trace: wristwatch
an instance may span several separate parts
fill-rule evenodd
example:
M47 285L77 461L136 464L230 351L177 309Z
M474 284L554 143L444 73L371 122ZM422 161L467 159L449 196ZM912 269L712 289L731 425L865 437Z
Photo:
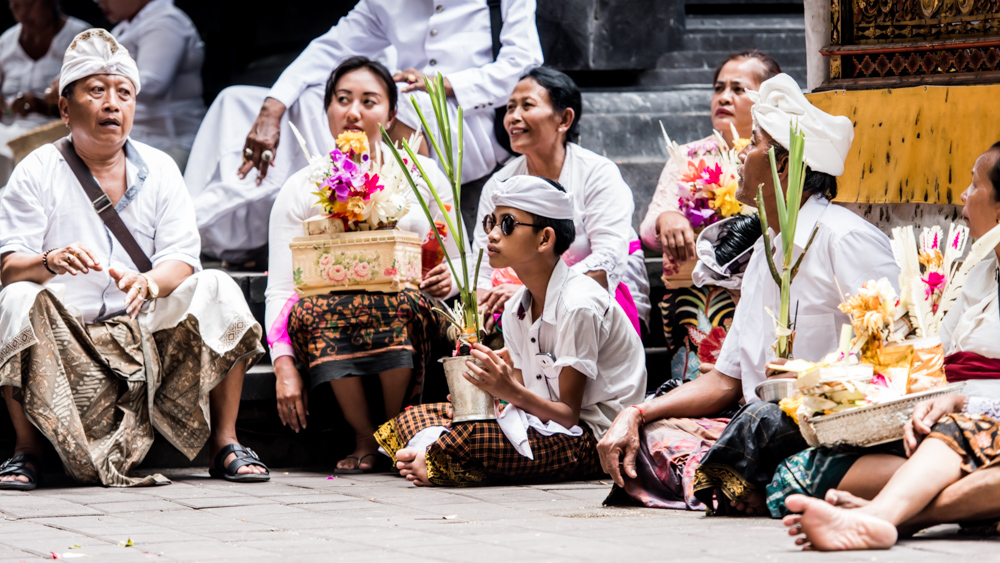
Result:
M156 282L152 278L152 277L146 274L140 274L140 276L146 280L147 286L147 294L149 299L154 300L158 298L159 294L159 288Z

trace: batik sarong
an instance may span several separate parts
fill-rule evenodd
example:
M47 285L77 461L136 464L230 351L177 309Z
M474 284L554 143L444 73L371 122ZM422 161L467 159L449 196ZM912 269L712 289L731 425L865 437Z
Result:
M396 293L349 292L305 297L292 307L288 323L288 332L298 360L307 366L310 388L344 377L370 375L397 368L412 368L414 372L408 397L411 405L419 396L424 375L447 350L445 319L433 311L437 301L420 290L407 289Z
M396 452L405 447L418 432L427 428L450 426L426 451L426 464L429 481L435 485L450 486L464 486L558 482L596 478L603 475L594 435L584 426L582 435L554 434L547 437L530 428L526 431L534 460L521 455L508 440L495 420L452 423L451 403L431 403L410 408L380 427L374 436L396 464Z
M763 495L779 463L788 457L804 450L807 446L795 421L783 413L777 404L760 401L755 401L744 406L731 420L723 433L704 457L696 471L694 488L695 496L704 504L709 515L717 514L712 500L718 500L719 513L726 514L728 510L728 501L745 502L755 493Z
M671 357L671 378L682 380L692 380L698 377L700 363L715 363L734 315L735 305L729 293L721 287L708 285L702 288L694 287L668 290L660 304L664 334Z
M119 487L155 484L155 476L133 478L127 474L142 461L152 444L155 429L189 459L196 457L211 434L209 393L239 361L246 360L249 365L262 355L261 328L254 320L238 286L224 273L206 271L187 278L172 294L155 302L155 310L132 320L124 315L87 325L48 288L29 282L19 282L5 287L0 295L0 386L13 386L15 398L23 405L25 415L53 445L70 477L82 483Z
M636 458L637 479L626 478L624 491L646 507L699 510L703 510L706 506L694 496L695 473L702 459L723 432L730 419L720 418L716 419L664 419L647 424L640 430L640 450Z

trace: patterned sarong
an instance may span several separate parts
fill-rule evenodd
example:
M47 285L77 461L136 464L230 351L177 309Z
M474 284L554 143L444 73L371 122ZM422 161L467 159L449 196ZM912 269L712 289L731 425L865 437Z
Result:
M534 459L527 458L518 453L504 435L496 421L476 421L452 423L452 408L450 403L432 403L410 408L380 427L375 436L379 443L396 463L395 453L404 447L420 431L426 428L451 425L449 429L427 448L426 463L429 481L435 485L450 486L465 486L568 481L595 478L603 475L594 437L591 431L585 427L582 436L572 436L564 434L541 435L532 428L528 428L528 439Z
M406 394L412 403L419 395L424 375L434 365L433 360L446 354L446 326L443 317L431 310L437 303L427 293L407 288L397 293L378 293L356 292L311 296L302 299L292 307L288 324L288 331L298 360L309 366L310 387L348 376L371 375L395 368L414 368L411 393Z
M54 446L70 476L81 483L120 487L155 484L155 476L132 478L127 473L141 462L153 443L154 428L189 459L194 459L211 435L209 393L239 361L246 359L250 366L263 352L260 326L253 319L237 285L222 273L205 272L192 276L157 306L162 310L135 321L123 316L86 326L49 291L36 284L21 282L5 287L0 299L3 314L15 309L25 315L23 326L0 346L0 386L11 386L27 417ZM198 320L212 314L201 307L210 305L223 320Z
M691 380L698 377L700 363L714 363L717 359L735 312L735 304L727 291L720 287L709 285L701 288L695 287L668 290L660 304L664 334L671 357L670 377L681 380Z

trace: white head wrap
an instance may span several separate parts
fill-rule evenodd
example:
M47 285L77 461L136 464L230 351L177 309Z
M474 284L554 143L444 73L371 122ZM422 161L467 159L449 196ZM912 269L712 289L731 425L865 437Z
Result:
M715 249L718 242L728 231L728 224L738 217L730 217L717 222L707 227L699 234L696 244L696 252L699 259L692 272L692 279L695 287L702 287L707 284L721 287L725 289L736 290L740 289L746 264L749 260L749 255L753 249L753 245L749 246L727 263L722 265L717 262Z
M543 178L527 175L518 175L499 182L492 195L492 202L494 207L501 206L511 207L550 219L574 219L574 209L573 202L567 193L556 188Z
M836 177L843 174L845 160L854 137L854 128L850 119L843 116L834 116L821 111L809 102L793 78L783 72L764 82L758 92L747 91L754 104L751 110L755 127L760 127L784 147L788 148L790 125L795 119L805 135L805 146L804 155L806 163L812 170L829 174Z
M132 81L135 87L135 94L138 95L140 88L139 72L136 64L125 47L120 44L111 34L104 30L95 28L81 32L74 39L65 53L59 81L60 90L74 81L96 74L111 74L124 76Z

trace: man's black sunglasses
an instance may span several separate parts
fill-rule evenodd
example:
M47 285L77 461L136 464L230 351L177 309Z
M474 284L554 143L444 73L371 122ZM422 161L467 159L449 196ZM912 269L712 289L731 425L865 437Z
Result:
M504 214L501 219L499 224L501 232L504 236L511 236L516 226L528 226L538 228L543 228L542 225L517 222L511 214ZM486 233L489 234L497 224L493 214L484 216L482 225Z

